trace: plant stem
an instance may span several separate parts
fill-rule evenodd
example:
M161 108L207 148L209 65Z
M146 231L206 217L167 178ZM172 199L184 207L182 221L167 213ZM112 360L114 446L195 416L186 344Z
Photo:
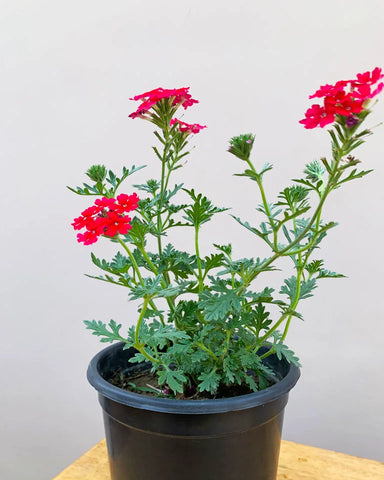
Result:
M199 285L198 289L200 293L201 292L203 288L203 278L201 262L199 250L199 240L198 236L199 232L199 226L195 225L195 244L196 258L198 269L198 275Z
M129 257L132 263L134 270L138 277L141 285L144 286L144 282L140 272L139 268L135 259L131 251L128 247L121 239L122 238L117 237L117 239L120 244L128 254Z
M156 267L151 260L146 252L143 247L138 248L142 254L147 262L153 273L158 277L159 273ZM170 297L166 297L166 302L167 300L168 306L172 309L170 310L174 310L174 298L172 301ZM162 287L165 288L170 284L169 279L165 279L165 282L163 279L161 282Z
M151 301L149 297L144 297L144 301L138 321L135 330L135 342L132 346L137 349L146 359L153 363L159 363L159 361L146 352L144 348L144 344L141 343L139 337L139 333L141 325L144 319L145 313L150 302Z
M214 358L217 363L218 359L216 355L208 348L201 342L197 342L196 345L207 353L213 358Z
M263 267L268 266L279 256L287 252L305 236L316 221L316 232L319 229L322 209L324 203L327 196L333 188L332 183L338 172L338 166L342 156L343 148L341 146L341 150L335 154L334 166L332 171L329 175L326 186L322 194L318 205L308 225L298 237L286 247L278 252L265 263ZM284 320L288 317L280 342L284 341L287 335L292 317L292 314L284 313L276 323L260 340L263 342L281 325ZM301 277L311 252L309 251L303 264L300 265L297 271L297 278L296 293L295 297L291 303L290 308L295 310L300 299ZM299 261L301 264L301 252L310 250L316 238L317 234L316 233L311 243L307 245L303 248L296 251L295 254L299 254ZM260 358L264 358L273 353L273 346L270 351ZM259 272L257 272L252 279L256 277Z
M158 236L157 238L159 255L162 251L162 243L161 239L162 225L161 212L163 204L164 190L165 165L165 161L164 157L162 161L161 182L161 186L159 202L158 206L157 219L157 225Z
M262 202L270 224L273 231L274 240L273 245L274 245L274 249L277 250L277 231L272 214L270 210L263 185L261 176L258 174L253 164L249 158L247 162L251 170L256 176L256 181L258 185L262 199Z
M118 237L117 238L120 244L128 254L133 266L134 270L136 274L139 279L141 285L144 286L144 282L140 272L139 266L138 266L136 261L131 251L125 243ZM152 299L151 299L149 303L152 308L157 311L158 310ZM165 323L162 315L159 315L160 320L163 326L165 326Z

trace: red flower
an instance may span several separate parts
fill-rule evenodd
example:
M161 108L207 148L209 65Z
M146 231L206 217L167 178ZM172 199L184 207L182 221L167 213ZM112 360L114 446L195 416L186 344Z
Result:
M127 234L128 230L132 228L130 224L131 218L128 216L121 215L114 211L109 211L104 219L103 217L104 223L104 235L110 237L114 237L117 233L122 234Z
M320 89L316 91L313 95L309 96L310 99L315 98L321 98L323 97L337 94L339 92L344 90L348 83L348 81L338 81L335 85L331 85L327 84L325 85L320 87Z
M134 194L130 195L125 194L121 194L117 196L117 200L118 204L115 210L119 213L128 212L133 210L136 209L138 204L139 198L135 192Z
M135 192L133 195L120 194L117 199L104 197L96 200L94 205L83 211L80 217L75 218L72 224L75 230L85 229L85 233L78 233L77 238L78 242L87 245L95 243L101 235L113 237L117 234L126 234L132 226L130 224L131 218L123 213L135 210L138 205L139 198Z
M115 205L115 199L113 198L102 197L101 199L97 199L95 202L95 206L99 207L100 211L105 208L111 208L113 209Z
M174 89L168 89L158 88L144 93L136 96L129 100L136 100L134 101L143 100L143 101L136 111L130 114L129 117L134 118L138 117L142 117L157 103L162 99L171 98L173 99L173 105L182 105L185 109L191 106L195 103L198 103L198 101L192 98L188 92L190 87L184 87L186 88Z
M98 239L98 235L95 233L90 231L86 231L84 234L80 233L77 234L77 241L80 243L84 242L84 245L89 245L95 243Z
M322 128L327 125L334 122L335 118L334 114L330 114L326 112L325 108L317 104L315 104L306 111L305 115L305 119L300 120L299 124L300 123L304 125L308 129L316 128L318 125Z
M170 121L170 126L172 126L178 123L178 127L181 132L189 134L194 134L198 133L203 129L208 127L197 124L189 124L181 121L176 118L175 118Z
M358 82L362 84L370 84L372 85L376 83L381 79L384 77L382 73L382 69L378 67L377 67L371 72L367 71L367 72L361 74L357 74L357 78L356 83Z
M324 85L312 95L308 98L323 98L323 106L316 104L309 108L305 114L305 118L299 122L309 129L314 128L318 126L322 127L336 120L336 115L349 119L346 123L349 128L358 123L358 116L354 115L361 113L364 109L365 102L380 93L384 87L384 82L379 81L384 78L381 68L376 67L372 72L367 72L357 75L356 79L339 81L334 85Z
M363 101L355 99L352 93L346 93L342 91L333 96L329 96L325 97L324 101L324 105L326 112L343 116L348 116L354 113L360 113L363 109L362 105Z

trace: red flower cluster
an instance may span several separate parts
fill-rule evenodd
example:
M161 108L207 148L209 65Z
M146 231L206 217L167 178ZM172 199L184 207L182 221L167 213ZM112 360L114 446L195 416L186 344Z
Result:
M72 225L76 231L85 228L85 233L77 233L77 239L79 243L83 242L85 246L97 242L99 236L104 235L109 237L113 237L117 234L126 234L131 228L130 222L131 218L123 213L132 211L137 208L139 199L136 193L131 195L123 194L118 195L116 199L104 197L96 200L94 205L88 208L82 212L80 217L74 219Z
M133 118L140 117L147 113L151 107L161 100L168 98L173 98L173 105L182 105L185 109L191 106L195 103L198 103L198 101L192 98L188 92L190 87L184 87L186 88L174 89L168 89L158 88L153 90L136 96L129 99L134 101L143 100L141 104L136 111L130 114L129 117Z
M198 133L203 129L208 127L202 125L196 124L189 124L181 121L176 118L173 118L170 122L170 126L172 127L173 125L178 124L178 127L180 131L188 134L194 134Z
M347 126L351 127L357 123L359 118L355 115L361 113L364 109L364 102L372 98L381 92L384 87L384 83L380 80L384 78L381 68L376 67L372 72L367 72L357 75L355 80L339 81L334 85L324 85L312 95L308 98L323 98L323 105L315 104L310 107L305 114L305 118L299 122L309 129L320 127L322 128L327 125L334 122L336 115L347 117L346 122Z

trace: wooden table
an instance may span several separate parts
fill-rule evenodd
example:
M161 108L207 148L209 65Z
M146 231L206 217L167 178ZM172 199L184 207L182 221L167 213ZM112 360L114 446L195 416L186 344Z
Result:
M282 441L277 480L384 480L384 463L308 446L290 442ZM95 446L52 480L110 480L105 439Z

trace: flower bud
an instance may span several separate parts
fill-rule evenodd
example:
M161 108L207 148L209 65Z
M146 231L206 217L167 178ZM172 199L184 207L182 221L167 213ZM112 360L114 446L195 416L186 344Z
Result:
M230 145L228 151L232 154L245 161L249 160L250 155L253 145L255 138L254 134L244 134L234 137L230 141Z
M94 165L89 168L89 169L86 173L86 174L89 178L95 182L103 182L105 179L107 174L107 170L105 166L103 165Z

